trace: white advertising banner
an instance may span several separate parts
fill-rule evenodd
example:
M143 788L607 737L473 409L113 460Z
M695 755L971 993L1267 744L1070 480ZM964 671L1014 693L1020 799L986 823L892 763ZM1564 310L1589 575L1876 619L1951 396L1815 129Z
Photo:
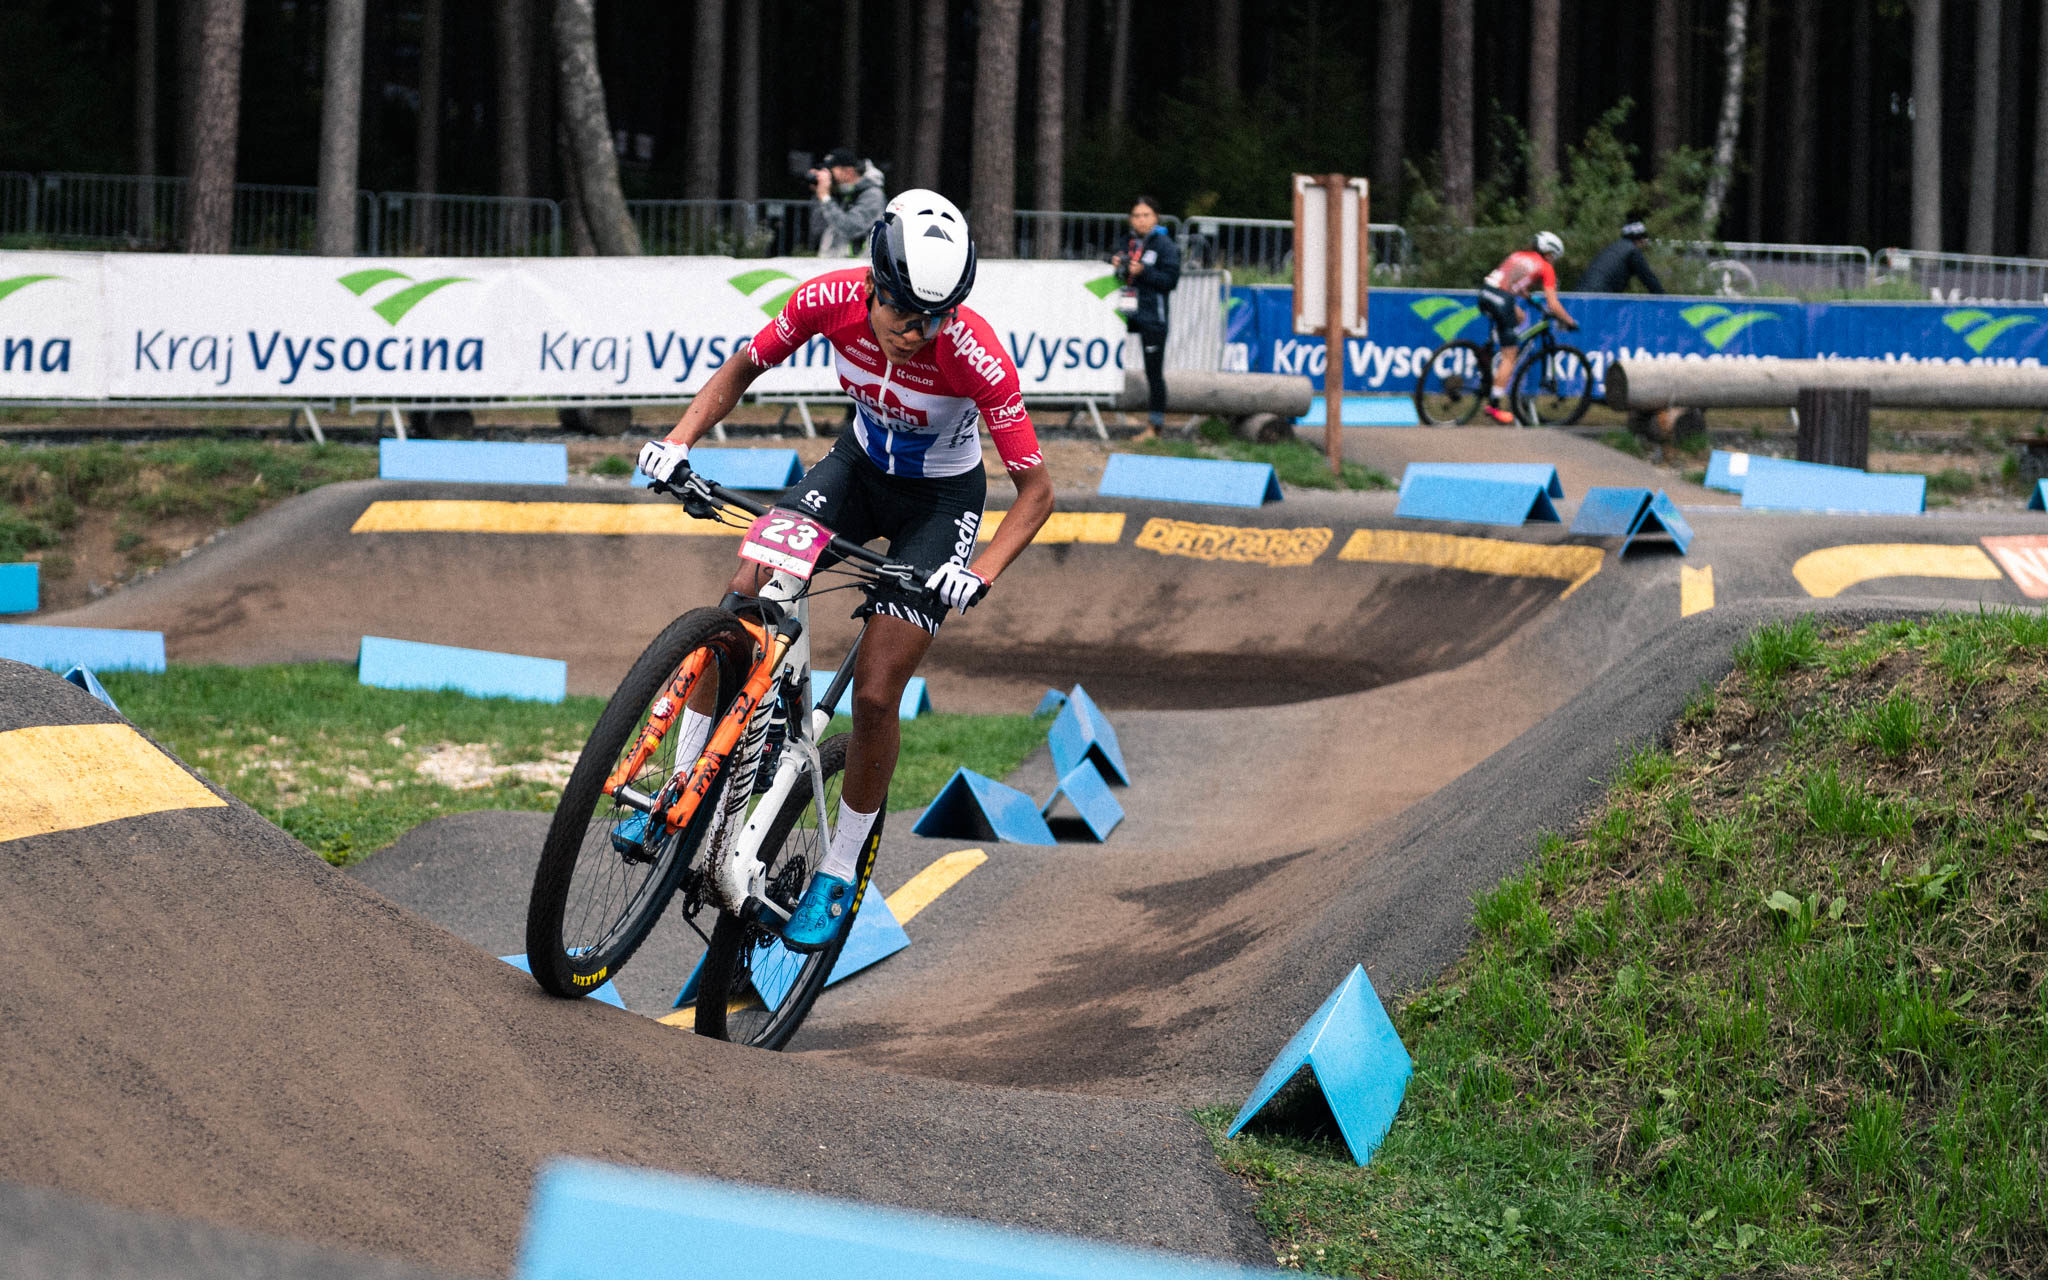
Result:
M103 311L73 339L68 365L98 385L92 391L36 393L163 399L506 397L575 399L610 396L677 396L696 392L719 365L739 352L804 279L848 264L816 259L645 258L360 260L304 257L0 254L0 279L31 273L16 262L61 257L96 262L105 279ZM1115 396L1121 390L1124 328L1099 263L1002 261L982 263L970 305L987 318L1020 370L1026 396ZM759 392L837 392L830 351L820 339L754 384ZM0 397L26 394L23 383L0 381ZM0 334L9 329L9 300L0 301Z
M101 398L105 393L102 255L81 253L9 252L0 255L0 399Z

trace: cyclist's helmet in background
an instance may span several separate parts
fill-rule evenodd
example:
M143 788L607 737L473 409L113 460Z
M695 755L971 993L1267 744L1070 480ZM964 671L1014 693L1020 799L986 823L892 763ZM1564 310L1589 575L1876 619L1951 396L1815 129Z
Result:
M913 189L894 196L870 234L870 257L875 280L889 302L900 309L936 316L954 310L970 294L976 274L976 249L965 218L951 201L931 190Z
M1649 238L1645 223L1640 220L1631 220L1622 227L1620 234L1623 239L1638 240Z
M1533 238L1532 244L1536 251L1548 259L1554 260L1562 255L1565 247L1561 238L1551 231L1538 231Z

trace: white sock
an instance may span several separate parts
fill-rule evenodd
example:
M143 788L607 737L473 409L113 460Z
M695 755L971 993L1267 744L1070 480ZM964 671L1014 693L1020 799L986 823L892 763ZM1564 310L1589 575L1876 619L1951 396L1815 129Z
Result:
M713 724L712 718L685 706L678 731L675 769L682 772L690 769L701 754L709 738Z
M850 882L855 877L859 853L866 843L877 817L876 813L859 813L851 809L842 798L839 809L832 841L821 868L822 872Z

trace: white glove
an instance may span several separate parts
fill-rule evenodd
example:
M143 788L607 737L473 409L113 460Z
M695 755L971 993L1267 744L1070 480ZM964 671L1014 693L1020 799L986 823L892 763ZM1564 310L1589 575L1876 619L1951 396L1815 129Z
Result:
M689 445L680 442L650 441L643 446L638 458L637 466L642 473L665 484L673 484L677 470L686 466L689 455Z
M945 605L956 609L962 614L986 594L990 585L989 581L971 569L949 561L930 575L924 584L926 589L933 592Z

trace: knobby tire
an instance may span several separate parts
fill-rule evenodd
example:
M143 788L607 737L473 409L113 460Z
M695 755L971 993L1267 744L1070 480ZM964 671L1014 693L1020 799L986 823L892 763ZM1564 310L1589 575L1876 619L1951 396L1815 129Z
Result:
M1426 425L1462 425L1473 420L1490 394L1494 353L1490 348L1465 340L1454 340L1443 344L1431 352L1417 378L1413 398L1419 420Z
M1580 349L1559 344L1545 351L1540 346L1522 354L1511 374L1513 410L1518 421L1529 426L1571 426L1582 419L1591 401L1593 388L1591 363Z

